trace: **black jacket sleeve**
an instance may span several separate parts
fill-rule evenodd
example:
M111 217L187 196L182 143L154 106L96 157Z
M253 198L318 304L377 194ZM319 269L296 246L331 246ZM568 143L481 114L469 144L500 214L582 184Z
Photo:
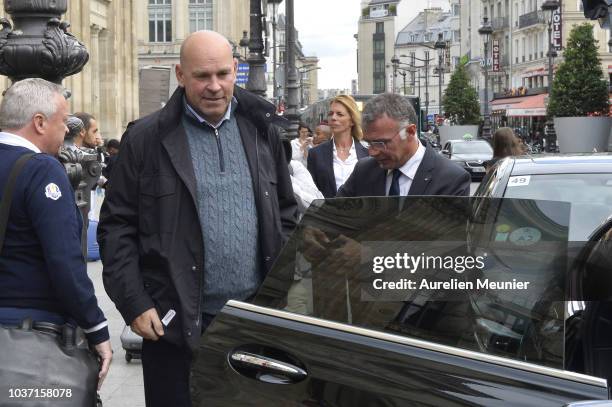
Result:
M139 196L138 167L141 160L133 145L129 127L122 138L121 149L113 168L113 177L109 181L106 192L106 197L101 209L100 220L97 233L101 256L103 263L103 280L106 291L128 324L145 311L154 307L153 301L145 291L139 267L138 234L138 208Z

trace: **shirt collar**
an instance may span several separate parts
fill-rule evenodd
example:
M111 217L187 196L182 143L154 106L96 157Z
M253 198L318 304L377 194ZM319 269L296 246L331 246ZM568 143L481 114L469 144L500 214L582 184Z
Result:
M21 136L6 132L0 132L0 143L6 145L23 147L28 149L36 153L41 153L40 149L28 140Z
M417 138L418 146L416 151L413 155L403 166L399 168L402 174L413 180L420 164L424 156L426 148L421 143Z
M215 125L211 123L201 116L197 112L187 101L185 97L183 98L184 104L188 112L194 116L201 124L206 124L215 129L218 129L225 121L230 119L231 114L235 109L238 102L236 98L232 95L232 99L227 109L225 114L221 120Z
M355 141L351 136L351 142L352 142L351 146L349 150L349 155L353 154L356 150L355 145ZM336 145L335 144L333 136L331 139L332 141L333 148L333 152L336 153L337 151Z

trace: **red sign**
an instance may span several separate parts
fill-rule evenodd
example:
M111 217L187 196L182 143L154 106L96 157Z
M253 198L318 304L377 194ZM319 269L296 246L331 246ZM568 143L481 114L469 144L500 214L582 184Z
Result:
M499 40L495 39L493 42L492 56L493 64L493 72L499 72L500 68L500 51Z
M560 51L562 48L562 26L561 1L559 1L559 7L553 12L552 19L552 43L553 47L556 51Z

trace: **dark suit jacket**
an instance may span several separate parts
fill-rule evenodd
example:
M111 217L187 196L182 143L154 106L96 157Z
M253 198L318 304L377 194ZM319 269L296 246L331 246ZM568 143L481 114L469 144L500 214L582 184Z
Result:
M426 147L426 151L412 182L408 195L436 195L469 196L471 178L468 172L455 163L442 156L430 147ZM387 170L382 169L374 158L370 157L358 162L349 178L337 193L337 197L378 196L387 196L386 185Z
M307 161L307 167L317 187L322 193L325 198L331 198L336 196L337 191L333 166L333 139L320 144L309 151ZM358 160L368 157L368 149L355 139L355 146Z

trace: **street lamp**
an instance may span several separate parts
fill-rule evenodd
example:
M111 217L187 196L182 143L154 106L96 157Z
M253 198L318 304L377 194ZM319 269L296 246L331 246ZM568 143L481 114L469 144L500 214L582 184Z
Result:
M438 75L439 105L439 116L441 117L443 113L442 102L442 83L444 78L443 65L444 53L446 49L446 42L443 41L443 33L438 33L438 39L434 45L434 47L438 52L438 66L437 70Z
M244 59L246 62L248 49L249 42L248 33L245 29L243 32L243 36L239 42L239 46L243 49L244 55Z
M266 98L265 68L265 59L263 53L264 47L262 35L262 23L261 0L250 0L250 36L248 46L250 51L248 61L249 69L248 81L246 87L249 91Z
M272 71L273 79L273 96L274 102L278 107L278 90L279 86L277 84L277 71L276 73L277 65L277 47L276 40L277 22L276 18L277 10L277 6L284 0L267 0L267 4L272 4L272 34L273 62L273 67Z
M559 7L559 1L555 0L546 0L541 7L544 12L549 12L550 15L548 23L548 54L547 52L548 60L548 96L549 104L551 95L553 78L553 60L557 55L556 51L553 49L552 38L552 26L554 13ZM545 132L546 143L549 150L552 148L553 142L556 144L556 136L553 118L549 115L547 115L546 127Z
M286 104L285 117L291 122L286 132L287 138L293 139L298 137L299 114L298 111L298 85L297 70L295 65L296 59L296 44L294 20L294 0L285 0L285 13L286 17L285 40L286 70Z
M392 64L393 69L392 86L392 93L396 93L396 80L398 67L400 63L400 62L399 58L395 55L393 55L390 61Z
M488 48L491 36L493 32L492 26L488 21L488 17L484 17L482 26L479 28L478 32L484 39L484 69L485 91L484 97L485 101L484 110L484 121L482 131L483 138L487 139L491 139L491 130L489 108L488 81Z
M303 78L304 74L308 73L312 71L321 69L321 67L316 67L312 65L307 65L297 69L298 70L300 83L300 107L304 107L304 87Z

